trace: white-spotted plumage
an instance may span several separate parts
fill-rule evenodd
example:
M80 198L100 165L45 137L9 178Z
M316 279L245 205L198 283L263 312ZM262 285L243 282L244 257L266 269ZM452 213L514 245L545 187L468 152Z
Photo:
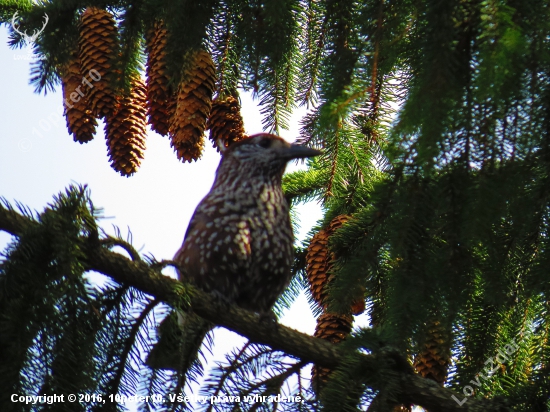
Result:
M282 190L281 181L287 162L292 159L312 156L320 153L312 149L290 144L277 136L266 134L258 134L233 145L224 153L217 171L215 181L211 190L198 206L192 218L182 246L174 258L183 268L182 280L189 280L205 291L216 292L228 300L244 308L258 312L268 312L289 283L293 258L293 238L288 205Z

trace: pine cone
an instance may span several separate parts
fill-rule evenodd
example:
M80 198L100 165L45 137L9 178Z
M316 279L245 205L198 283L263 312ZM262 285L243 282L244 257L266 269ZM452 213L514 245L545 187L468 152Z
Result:
M306 271L312 295L314 299L321 308L325 306L326 295L325 287L328 283L330 264L328 247L329 231L322 229L314 235L308 247L306 258Z
M61 77L66 121L69 133L72 134L75 142L86 143L92 140L94 136L97 122L93 116L87 100L82 91L86 86L81 83L82 79L80 72L80 66L77 52L74 52L68 64L63 68Z
M245 138L245 134L242 117L240 113L240 105L235 97L230 96L223 100L217 100L213 102L210 116L207 123L207 130L210 130L210 138L215 148L220 151L219 143L225 147L227 147L233 143Z
M108 152L111 162L111 166L122 175L129 176L136 172L143 158L143 153L145 149L146 131L146 89L141 79L135 79L132 84L132 88L130 96L123 97L115 114L106 118L105 133L108 146Z
M203 50L191 54L192 66L185 73L178 89L176 110L171 119L169 130L171 141L171 145L175 150L179 159L190 162L200 157L204 144L204 131L206 127L206 120L210 113L212 102L212 96L215 84L215 69L214 64L209 53Z
M341 315L328 313L324 313L319 316L314 336L328 341L332 343L337 344L344 340L351 332L353 319L351 315ZM312 383L315 390L319 392L319 388L328 380L328 377L332 370L328 368L322 367L315 365L312 369Z
M329 238L350 218L346 215L339 215L330 222L326 230L322 230L315 234L310 243L306 257L306 271L308 278L312 295L314 299L322 308L326 309L327 305L327 288L333 276L328 274L332 271L332 262L337 258L329 252L328 245ZM350 312L356 315L363 313L365 309L365 302L363 296L350 297Z
M439 321L431 320L427 326L427 335L424 344L424 349L414 358L414 367L418 373L422 376L433 380L442 386L447 378L447 372L451 357L450 344L451 344L449 335L443 326Z
M342 214L337 216L329 223L328 228L328 229L331 235L332 234L340 228L349 220L350 216Z
M153 130L164 136L168 133L171 114L170 110L175 108L171 101L175 100L168 87L169 79L167 74L166 59L167 52L166 48L168 32L162 21L156 21L153 28L147 33L147 45L146 49L147 57L147 90L148 118Z
M343 315L337 314L325 313L320 315L317 321L316 332L315 330L314 336L328 341L335 344L339 343L345 339L351 332L352 328L353 319L351 315Z
M117 45L117 30L115 22L111 14L105 10L94 7L89 7L82 13L79 29L80 34L79 41L79 49L80 71L82 78L83 88L92 110L93 115L99 118L112 115L116 107L116 93L113 89L111 83L114 73L113 63Z

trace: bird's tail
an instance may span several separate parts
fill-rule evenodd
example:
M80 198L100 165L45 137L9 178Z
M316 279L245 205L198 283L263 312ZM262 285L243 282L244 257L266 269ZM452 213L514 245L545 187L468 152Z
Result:
M213 325L197 315L193 313L180 313L173 311L162 321L159 327L159 332L160 336L158 341L153 347L146 360L146 364L153 369L167 369L183 373L188 376L193 380L202 374L202 366L198 358L200 348L207 333L212 329Z

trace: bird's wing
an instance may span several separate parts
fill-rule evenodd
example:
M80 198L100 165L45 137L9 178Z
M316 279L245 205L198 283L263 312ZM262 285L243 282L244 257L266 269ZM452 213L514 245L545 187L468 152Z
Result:
M246 274L249 269L251 257L251 238L250 227L246 217L241 215L227 213L219 208L210 208L206 211L198 208L190 223L182 246L176 254L175 259L185 272L179 276L183 280L189 280L205 291L215 290L227 300L234 301L242 286L242 280L246 279Z

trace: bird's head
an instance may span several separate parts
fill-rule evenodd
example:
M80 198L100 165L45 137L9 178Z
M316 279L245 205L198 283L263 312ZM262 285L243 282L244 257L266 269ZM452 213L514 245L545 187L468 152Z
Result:
M264 133L260 133L249 137L233 144L223 153L222 163L232 163L232 167L236 167L255 170L261 174L282 175L288 161L295 159L301 159L320 155L321 151L296 144L290 144L283 139L275 135Z

